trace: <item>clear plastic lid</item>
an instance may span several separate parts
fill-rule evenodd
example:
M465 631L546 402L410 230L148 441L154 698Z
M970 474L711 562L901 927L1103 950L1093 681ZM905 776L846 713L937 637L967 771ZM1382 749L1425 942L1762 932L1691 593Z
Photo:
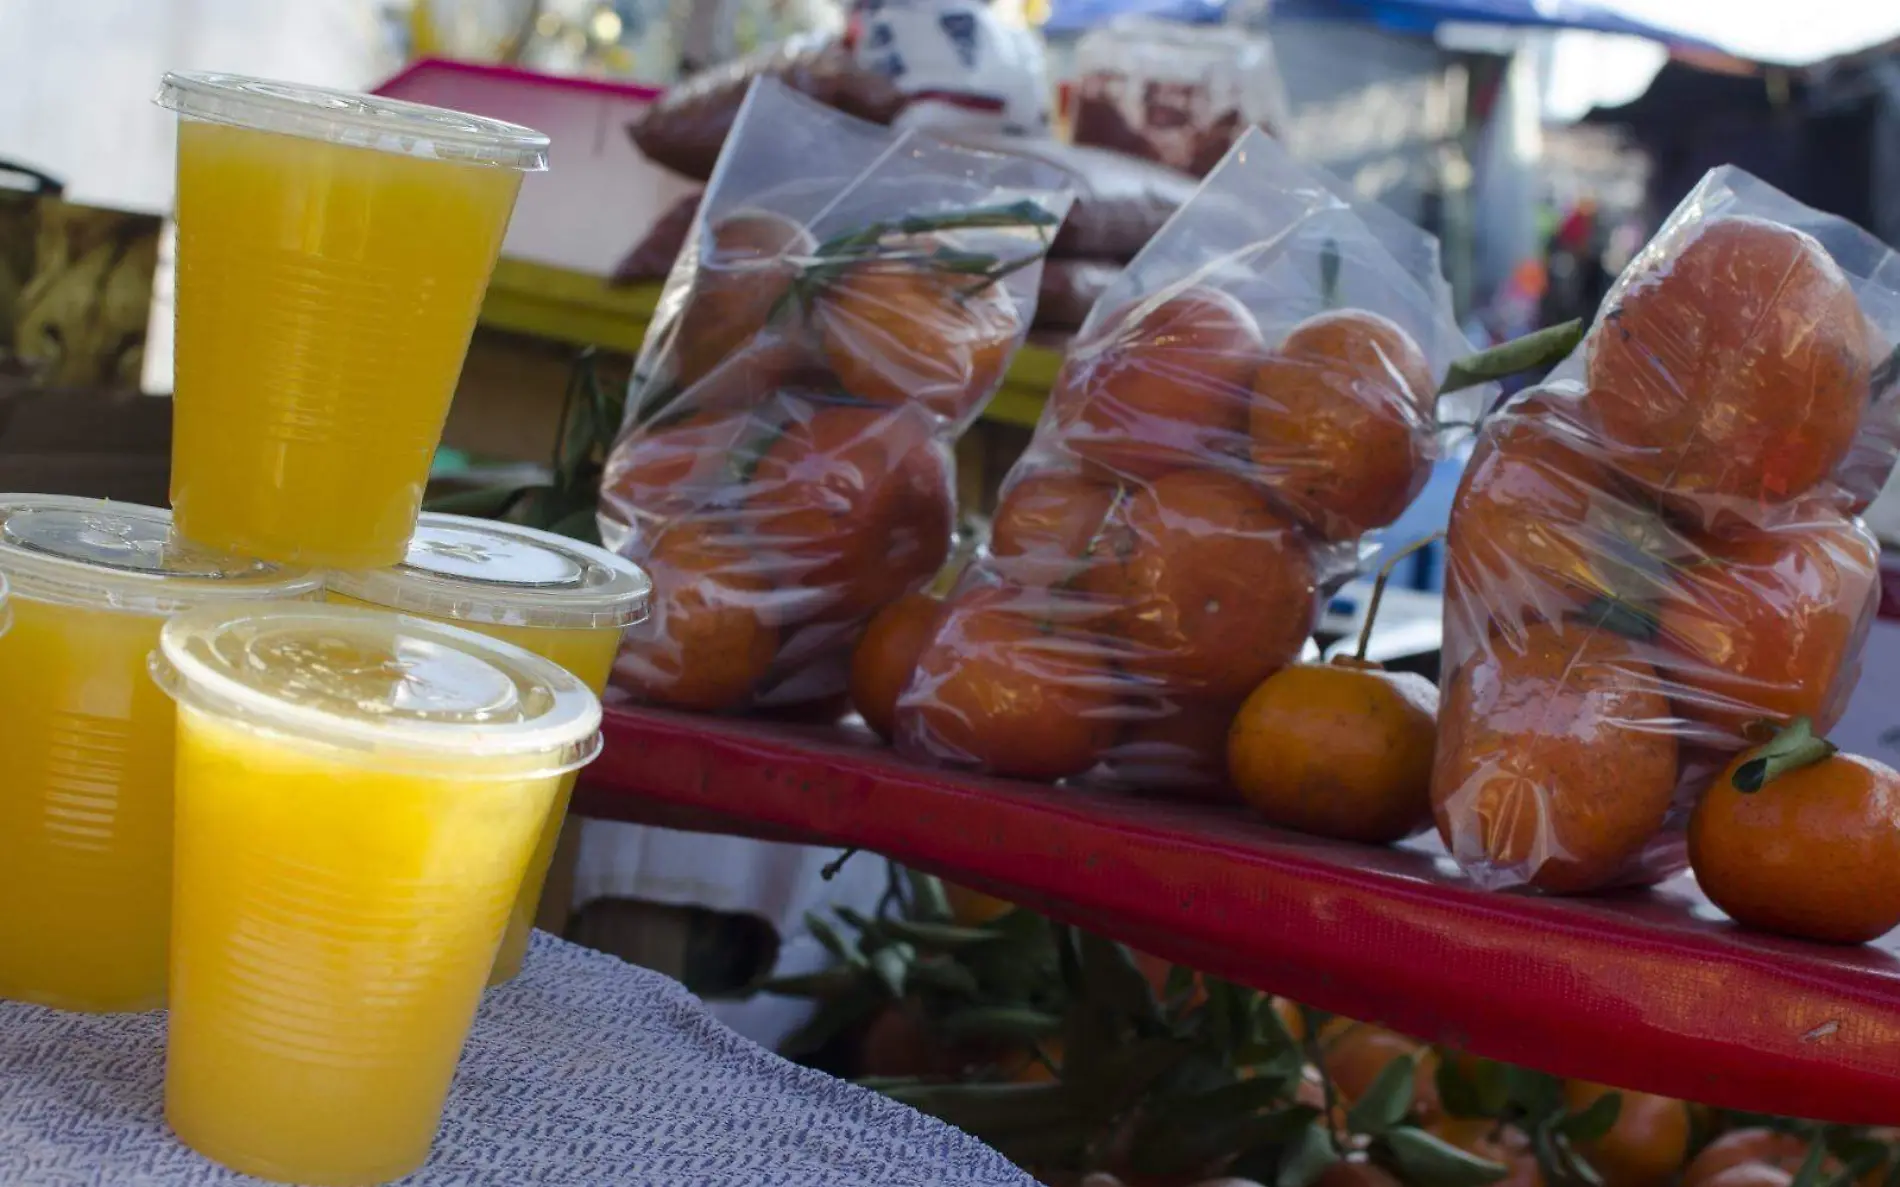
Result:
M171 511L134 504L69 496L0 493L0 574L6 577L16 598L165 616L214 601L304 599L320 588L319 577L309 572L213 551L183 540L174 533Z
M646 618L653 583L640 567L608 551L544 531L494 521L427 512L420 517L403 563L383 569L333 573L325 579L329 589L359 601L429 617L498 625L571 629L625 628Z
M379 766L463 775L516 778L564 772L590 761L599 752L600 705L592 691L556 664L493 637L439 622L364 608L309 604L242 610L207 607L168 620L151 663L155 679L180 702L247 728L324 746L356 751Z
M545 135L523 126L441 108L383 97L221 73L167 72L154 102L188 118L410 156L530 171L546 170L549 141Z

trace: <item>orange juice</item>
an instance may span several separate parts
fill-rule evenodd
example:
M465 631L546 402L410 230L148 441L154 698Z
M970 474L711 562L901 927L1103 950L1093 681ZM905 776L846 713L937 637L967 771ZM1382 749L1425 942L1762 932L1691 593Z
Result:
M543 167L547 139L525 128L413 104L219 75L168 75L159 102L179 112L173 501L180 532L194 540L236 553L313 566L358 567L393 564L403 555L483 296L519 189L522 170Z
M0 637L0 747L8 768L0 787L0 997L86 1011L136 1011L159 1007L165 998L171 869L173 715L171 703L146 677L146 660L168 615L187 605L231 599L311 596L315 580L244 560L215 556L168 541L170 513L155 509L54 496L4 496L0 506L0 569L19 592L12 602L13 628Z
M331 606L267 611L246 618L195 612L167 624L153 671L178 700L176 846L166 1104L168 1122L187 1145L234 1169L269 1179L308 1184L375 1184L399 1178L424 1162L520 880L560 781L598 749L599 702L577 680L537 656L468 631L384 613Z
M330 601L375 606L451 622L505 640L559 664L597 693L605 688L625 628L645 617L651 584L639 567L602 549L526 527L430 512L421 517L404 563L379 571L331 574L327 582ZM501 984L519 973L575 783L572 775L561 784L522 883L490 983Z

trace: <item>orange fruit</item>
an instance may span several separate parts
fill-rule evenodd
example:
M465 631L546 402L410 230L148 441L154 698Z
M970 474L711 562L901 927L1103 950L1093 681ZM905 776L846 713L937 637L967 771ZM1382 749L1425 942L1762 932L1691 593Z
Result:
M779 646L779 633L762 619L759 607L770 597L771 583L759 575L753 554L726 522L703 517L672 526L659 534L644 562L654 584L648 628L628 635L615 668L616 683L649 702L705 712L724 711L742 704L768 672Z
M958 926L973 927L993 921L1014 909L1014 905L1006 901L971 889L956 883L944 882L943 887L950 904L953 920Z
M887 405L913 401L941 418L958 419L973 411L1000 381L1013 349L1025 328L1007 288L995 282L984 285L969 275L932 268L917 262L871 260L853 266L821 287L811 314L824 357L844 390L859 399Z
M1734 785L1734 774L1755 752L1739 756L1703 795L1690 818L1688 856L1704 893L1735 920L1748 926L1798 937L1845 944L1869 942L1900 924L1900 775L1887 765L1859 756L1839 754L1779 774L1756 792L1745 793Z
M792 561L784 582L803 591L807 615L846 618L871 611L925 581L940 568L948 554L954 523L954 501L944 449L931 437L927 418L908 408L799 404L755 464L748 479L746 502L759 546L785 554Z
M1699 1181L1698 1187L1791 1187L1795 1173L1779 1166L1761 1162L1745 1162L1733 1166Z
M1320 1062L1341 1098L1349 1104L1362 1097L1392 1061L1403 1056L1421 1054L1422 1046L1414 1040L1370 1023L1357 1023L1338 1034L1323 1046Z
M912 681L898 708L897 733L900 747L909 753L999 775L1038 780L1054 780L1079 773L1095 763L1116 732L1109 715L1117 682L1099 646L1042 617L1047 607L1026 611L1020 591L1001 586L970 589L948 604L936 635L920 657Z
M1544 1187L1545 1180L1528 1137L1518 1128L1490 1118L1473 1118L1444 1116L1426 1125L1427 1131L1449 1144L1476 1157L1502 1164L1509 1169L1506 1177L1496 1182L1492 1187Z
M934 633L942 605L937 599L922 593L909 593L893 601L873 616L853 652L849 683L851 703L872 730L887 740L891 737L898 698L909 681L918 658Z
M1249 424L1251 457L1260 479L1303 524L1327 540L1349 540L1397 520L1427 480L1431 466L1435 388L1428 363L1418 345L1397 324L1363 310L1338 310L1317 315L1295 326L1277 349L1266 356L1253 377Z
M1664 650L1663 675L1681 690L1672 692L1676 713L1742 739L1750 724L1765 718L1781 725L1804 715L1823 733L1838 720L1854 684L1860 646L1877 607L1879 545L1863 525L1819 508L1803 521L1767 530L1757 528L1730 539L1705 538L1703 563L1681 568L1661 603L1658 631Z
M1072 346L1051 396L1054 420L1067 449L1114 477L1153 478L1177 468L1222 465L1244 451L1250 381L1263 347L1255 318L1241 302L1221 290L1196 285L1171 295L1156 294L1110 315L1087 339Z
M1589 408L1620 469L1657 489L1675 494L1701 519L1725 498L1751 504L1786 502L1816 486L1849 453L1868 397L1870 354L1864 318L1847 278L1816 240L1790 227L1751 217L1723 216L1687 229L1679 253L1644 264L1627 276L1585 345Z
M1724 1133L1704 1147L1689 1164L1682 1176L1682 1187L1706 1187L1708 1181L1732 1168L1752 1163L1777 1168L1791 1175L1800 1169L1809 1152L1809 1142L1798 1136L1761 1127L1749 1127Z
M1505 885L1525 883L1553 892L1578 893L1608 885L1661 827L1677 782L1678 746L1673 732L1657 725L1672 717L1654 669L1630 641L1605 630L1541 623L1530 626L1516 644L1499 637L1455 671L1444 693L1431 799L1440 833L1455 858L1481 882Z
M749 439L768 439L773 430L772 422L743 413L697 410L638 429L611 452L602 480L603 498L632 521L650 525L668 521L720 500L735 488L739 480L730 461Z
M1134 677L1156 681L1160 691L1214 700L1239 698L1298 655L1315 621L1316 571L1309 544L1255 487L1233 476L1211 471L1181 471L1155 480L1128 498L1120 520L1125 539L1096 561L1077 581L1079 588L1116 607L1115 628L1133 646L1121 666Z
M1103 768L1097 783L1128 790L1218 802L1231 802L1236 798L1227 777L1227 736L1238 706L1232 701L1211 702L1173 698L1149 699L1127 703L1118 716L1136 715L1102 759Z
M1432 821L1432 749L1437 740L1438 688L1418 673L1383 671L1355 660L1325 664L1293 664L1266 678L1242 704L1227 738L1227 769L1241 797L1271 823L1324 837L1381 845L1413 835Z
M1003 490L992 520L989 548L995 570L1007 578L1031 584L1056 584L1076 575L1077 561L1086 555L1101 532L1121 488L1085 476L1045 470L1012 478Z
M1616 1122L1608 1133L1596 1141L1579 1144L1579 1151L1601 1176L1606 1187L1660 1187L1672 1181L1688 1157L1691 1129L1688 1108L1682 1101L1644 1093L1619 1090L1580 1081L1568 1081L1565 1086L1565 1105L1573 1112L1580 1111L1608 1092L1619 1092L1621 1103Z
M674 349L676 382L683 388L695 384L764 329L775 306L785 296L797 275L797 265L789 258L810 251L816 244L805 227L783 216L763 211L738 211L708 226L703 253L681 311L670 344Z

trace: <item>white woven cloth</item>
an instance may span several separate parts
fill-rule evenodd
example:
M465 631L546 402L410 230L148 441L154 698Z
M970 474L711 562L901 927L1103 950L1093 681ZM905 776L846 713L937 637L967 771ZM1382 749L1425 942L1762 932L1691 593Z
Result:
M526 969L515 982L488 995L468 1045L431 1160L404 1187L1033 1187L1033 1182L1000 1155L950 1127L861 1089L788 1063L721 1026L686 989L659 975L537 933ZM163 1015L84 1016L0 1002L0 1183L8 1187L239 1187L260 1182L211 1164L174 1140L162 1117Z

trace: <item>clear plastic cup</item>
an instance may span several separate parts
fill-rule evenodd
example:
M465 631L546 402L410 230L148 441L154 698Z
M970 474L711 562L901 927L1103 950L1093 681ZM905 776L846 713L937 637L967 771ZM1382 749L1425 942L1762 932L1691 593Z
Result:
M165 1002L171 890L174 710L144 673L165 619L189 607L315 597L319 584L311 574L209 552L175 538L169 511L83 498L0 494L0 573L11 588L12 627L0 636L0 749L7 771L0 783L0 997L83 1011L139 1011Z
M355 568L395 564L402 559L471 335L524 172L545 168L547 137L520 126L401 101L220 74L167 74L156 102L179 114L176 275L175 416L171 496L180 531L193 540L236 553L316 567Z
M529 858L562 778L598 753L599 700L576 677L523 649L458 627L382 612L322 604L237 616L221 612L186 613L166 624L151 670L178 702L176 859L166 1117L184 1143L228 1167L267 1179L315 1185L381 1184L410 1172L426 1160L459 1056Z
M636 565L606 550L547 532L516 525L429 512L421 515L404 563L384 569L330 574L326 596L335 603L367 605L453 623L511 642L562 666L598 694L605 688L625 629L646 619L652 586L647 574ZM505 983L520 971L576 778L572 774L562 782L525 876L489 984Z

